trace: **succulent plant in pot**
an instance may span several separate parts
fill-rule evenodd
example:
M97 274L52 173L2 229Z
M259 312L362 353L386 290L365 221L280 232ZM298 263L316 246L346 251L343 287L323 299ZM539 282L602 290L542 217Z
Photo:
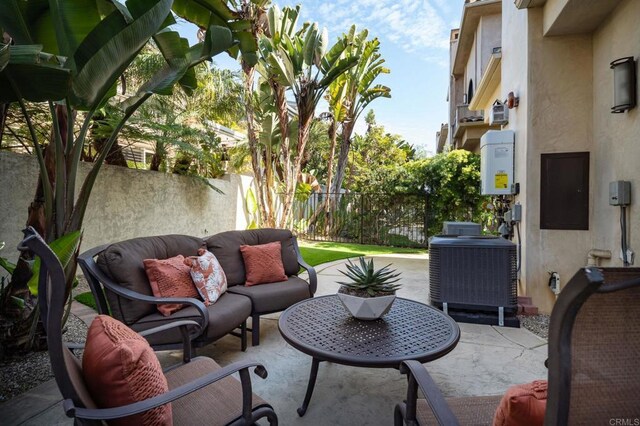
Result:
M391 264L376 270L373 259L367 260L362 256L356 265L350 259L346 266L348 271L339 271L351 280L347 282L339 282L340 286L338 296L345 308L356 318L366 320L372 320L377 319L388 312L395 298L395 292L401 285L396 283L400 280L400 273L390 268Z

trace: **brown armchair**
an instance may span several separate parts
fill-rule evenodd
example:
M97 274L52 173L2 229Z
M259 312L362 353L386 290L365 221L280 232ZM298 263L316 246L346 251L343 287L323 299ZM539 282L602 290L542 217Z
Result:
M550 323L548 369L548 396L544 424L549 425L586 424L610 424L617 419L640 419L640 306L640 268L585 268L577 272L560 294L552 312ZM490 425L502 396L451 398L445 399L422 364L414 361L402 363L401 372L409 375L407 399L395 407L395 425L458 424ZM424 395L424 399L417 398L419 391Z
M76 424L102 424L102 420L118 419L153 409L172 402L173 424L196 424L253 425L258 419L266 418L271 425L277 425L277 417L272 407L252 392L249 369L254 368L257 375L266 379L267 373L262 365L248 362L241 362L222 367L210 358L198 357L166 370L164 374L168 383L168 392L131 404L108 408L97 408L83 378L81 363L62 341L62 321L65 305L65 279L62 266L54 254L32 227L25 231L25 238L20 246L19 250L30 250L41 258L38 301L43 323L46 329L48 349L53 372L63 398L63 408L67 416L74 418ZM187 354L191 346L190 339L194 336L185 330L199 327L195 321L183 320L161 326L143 333L165 332L173 328L182 329L183 347ZM240 382L230 375L239 373Z

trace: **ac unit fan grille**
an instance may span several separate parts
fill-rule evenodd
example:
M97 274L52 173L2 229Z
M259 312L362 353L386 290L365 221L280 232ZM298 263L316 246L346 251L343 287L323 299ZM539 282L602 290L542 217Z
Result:
M474 307L478 310L494 311L499 307L503 307L509 311L517 311L517 269L516 246L458 247L449 245L443 247L431 246L430 251L430 295L432 303L439 305L446 303L452 308L460 307L465 308Z

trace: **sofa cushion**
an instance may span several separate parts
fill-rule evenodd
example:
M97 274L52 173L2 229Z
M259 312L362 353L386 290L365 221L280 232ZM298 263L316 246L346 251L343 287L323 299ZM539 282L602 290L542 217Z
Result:
M227 292L220 297L216 303L207 307L207 311L209 316L209 325L205 336L200 336L198 340L205 339L209 341L222 337L235 329L251 315L251 300L244 296ZM189 306L174 313L170 319L156 312L142 318L135 324L130 327L138 332L165 324L170 321L187 319L197 321L199 320L199 315L195 307ZM151 345L174 344L181 341L181 337L179 329L174 329L159 333L146 337Z
M165 259L179 255L189 256L196 255L198 250L203 244L202 239L183 235L168 235L164 236L146 237L137 238L109 245L97 258L97 263L103 272L118 284L123 287L142 294L152 296L152 291L143 264L143 259ZM106 289L105 294L113 316L130 325L144 316L156 313L156 305L148 304L123 298Z
M282 258L285 274L289 276L298 274L299 266L297 262L297 256L293 244L293 238L292 234L289 230L275 229L256 229L254 230L232 231L224 232L208 237L205 240L208 248L216 257L220 263L227 277L228 286L244 285L245 281L245 271L243 259L240 250L240 245L255 245L264 244L276 241L281 241Z
M296 276L291 276L288 281L252 286L236 286L229 288L228 292L246 296L251 299L253 306L253 313L260 314L275 312L283 310L300 301L311 297L308 283L304 280Z
M278 241L270 243L252 246L248 245L241 245L240 248L243 258L246 272L246 277L245 286L251 286L261 284L286 281L287 277L284 272L281 254L281 242Z
M161 298L183 297L194 298L200 298L191 276L190 272L191 268L184 263L184 256L179 255L166 259L145 259L143 262L154 296ZM186 305L177 303L171 304L161 304L157 305L158 311L165 316L169 316L174 312L181 309Z
M496 411L493 424L494 426L543 425L545 416L547 397L547 380L537 380L530 383L517 385L510 387L502 398Z
M219 298L227 289L227 282L225 274L215 255L203 248L198 250L198 256L185 258L184 263L189 266L191 278L198 292L203 300L206 306L215 303Z
M89 328L83 356L83 377L92 396L100 408L108 408L126 405L147 399L168 392L168 384L156 355L145 339L120 322L106 315L97 315ZM110 421L110 424L121 425L172 425L172 415L171 404L167 404L139 414Z

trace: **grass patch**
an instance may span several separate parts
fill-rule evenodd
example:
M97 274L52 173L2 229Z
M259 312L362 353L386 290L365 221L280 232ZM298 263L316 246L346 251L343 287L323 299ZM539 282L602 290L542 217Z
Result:
M400 253L405 253L414 254L427 252L423 249L407 248L367 245L348 243L326 242L319 242L301 241L299 244L302 257L308 263L312 266L353 257L374 255Z
M91 292L90 291L88 292L82 293L75 296L74 299L79 302L97 311L98 310L97 305L93 296Z

